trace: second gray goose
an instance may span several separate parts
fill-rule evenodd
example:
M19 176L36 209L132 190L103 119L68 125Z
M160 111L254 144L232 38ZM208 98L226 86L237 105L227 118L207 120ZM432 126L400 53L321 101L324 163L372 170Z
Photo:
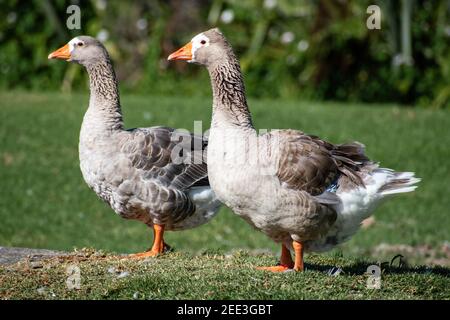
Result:
M281 260L278 266L262 268L270 271L303 270L303 252L308 251L327 251L350 238L358 229L363 219L367 218L381 202L389 196L415 190L418 180L412 172L398 172L380 167L365 155L363 145L357 142L336 145L297 130L274 130L264 134L258 134L253 125L246 99L245 90L239 63L229 43L218 29L211 29L196 36L186 45L169 56L168 60L184 60L205 66L210 74L213 96L213 110L208 149L208 172L211 185L220 200L253 226L277 242L282 244ZM290 248L295 251L295 261L291 259Z

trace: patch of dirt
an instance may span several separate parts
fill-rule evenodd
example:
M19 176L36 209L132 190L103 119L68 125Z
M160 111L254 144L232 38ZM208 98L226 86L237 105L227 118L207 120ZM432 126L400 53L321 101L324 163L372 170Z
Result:
M425 265L429 265L450 266L450 242L446 241L439 247L432 247L431 245L423 244L414 246L402 244L389 244L383 243L379 245L372 250L372 255L375 257L386 256L390 256L394 255L399 254L403 255L406 261L413 260L417 260L424 261Z

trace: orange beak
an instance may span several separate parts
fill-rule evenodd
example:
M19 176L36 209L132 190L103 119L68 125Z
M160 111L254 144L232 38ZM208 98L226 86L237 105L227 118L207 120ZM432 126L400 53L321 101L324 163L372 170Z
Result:
M178 50L169 55L168 60L192 60L192 42L190 42Z
M71 57L71 55L69 49L69 45L67 44L53 52L48 55L48 59L63 59L68 61Z

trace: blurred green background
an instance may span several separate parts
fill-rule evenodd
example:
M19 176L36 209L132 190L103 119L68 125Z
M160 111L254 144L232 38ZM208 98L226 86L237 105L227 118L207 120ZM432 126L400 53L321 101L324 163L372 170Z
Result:
M400 196L388 202L377 211L374 220L351 240L332 254L370 255L378 259L387 259L401 252L412 262L450 265L450 198L448 194L450 143L450 114L450 0L354 1L289 1L285 0L213 1L187 0L152 1L129 1L0 0L0 246L21 246L68 250L84 246L121 252L142 251L150 246L151 234L147 227L137 222L122 220L91 191L82 180L78 160L78 132L88 101L87 74L81 66L60 61L48 61L46 56L78 34L94 35L104 42L112 57L119 80L126 127L165 125L193 130L193 120L203 120L203 130L208 129L211 112L211 90L207 72L201 67L178 62L168 63L167 56L200 32L218 25L225 34L240 58L254 121L258 128L293 128L317 135L334 143L357 140L367 145L368 155L385 166L404 171L415 171L423 180L415 193ZM224 208L211 223L187 232L168 233L167 241L177 249L190 251L213 250L229 251L238 248L279 250L270 240ZM81 30L66 29L67 6L77 3L81 9ZM382 10L380 30L369 30L366 25L368 4L378 4Z
M191 39L193 35L214 26L219 26L231 42L240 57L249 95L253 97L305 98L309 99L372 102L397 102L403 105L418 105L435 108L450 106L450 0L444 0L348 0L344 1L322 0L210 0L180 0L158 1L154 0L120 1L94 0L90 1L42 0L21 1L17 0L0 0L0 88L48 89L69 91L75 89L85 89L86 76L82 69L61 64L48 68L47 55L51 50L60 46L76 35L85 34L96 36L104 42L112 55L123 91L132 93L209 95L209 87L199 86L195 80L208 77L205 72L182 63L167 63L168 54ZM66 29L67 7L71 4L78 4L81 9L81 30ZM369 30L366 25L369 4L377 4L382 9L380 30ZM188 80L172 85L180 73Z

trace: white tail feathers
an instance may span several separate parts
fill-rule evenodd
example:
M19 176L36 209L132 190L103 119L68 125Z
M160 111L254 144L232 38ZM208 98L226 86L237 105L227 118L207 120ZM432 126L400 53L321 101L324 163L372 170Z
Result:
M373 212L383 201L392 195L414 191L417 187L416 185L421 179L415 177L413 172L396 172L390 169L377 167L362 177L365 187L358 187L348 190L343 190L337 189L336 194L340 199L340 203L334 207L338 215L335 223L326 235L319 239L307 242L307 247L308 251L326 251L347 240L357 232L363 220L369 217Z
M405 193L414 191L418 186L414 185L421 181L421 179L415 177L413 172L405 172L397 173L393 172L392 174L393 176L390 181L385 184L380 190L381 195L384 196L391 195L399 193Z

